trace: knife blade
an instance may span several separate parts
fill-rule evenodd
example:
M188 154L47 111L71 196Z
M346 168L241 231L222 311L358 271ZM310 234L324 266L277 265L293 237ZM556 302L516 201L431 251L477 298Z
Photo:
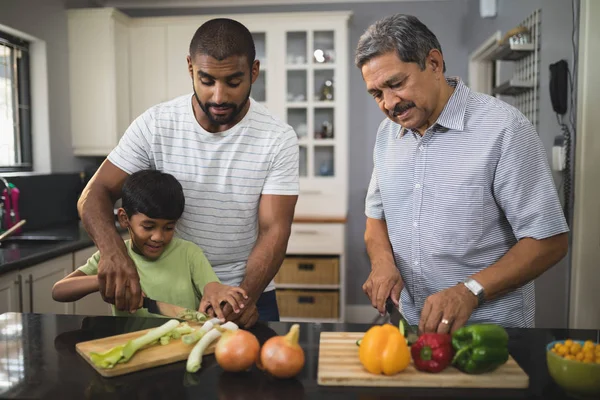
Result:
M207 319L206 315L196 311L176 305L152 299L144 296L142 307L147 309L149 313L158 314L172 318L184 320L201 322Z
M402 320L405 331L405 337L408 339L409 343L415 342L419 335L417 331L413 326L412 327L400 311L398 307L394 304L390 297L386 301L386 310L390 316L390 321L392 325L399 327Z

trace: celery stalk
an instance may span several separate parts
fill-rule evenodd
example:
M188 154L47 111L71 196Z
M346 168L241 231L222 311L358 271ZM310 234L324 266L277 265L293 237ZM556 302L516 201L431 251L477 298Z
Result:
M151 345L156 343L160 340L163 345L161 338L167 335L179 325L179 320L173 319L160 326L147 332L145 335L129 341L125 344L119 345L103 353L90 352L90 358L95 365L104 368L113 368L116 363L123 363L128 361L138 350L147 345Z
M172 319L167 322L161 326L151 330L144 335L135 339L131 340L127 343L123 349L123 358L118 362L127 362L139 349L148 344L156 340L165 335L174 329L179 325L179 321L175 319Z
M198 371L200 369L202 360L203 353L210 344L221 336L221 332L216 329L212 329L204 335L196 344L192 350L187 360L186 368L187 372L193 373Z
M124 345L120 345L114 347L103 353L99 353L93 352L90 353L90 358L94 364L99 367L108 369L113 368L116 363L122 358Z
M209 331L213 328L215 324L219 324L220 320L215 318L204 323L202 327L190 333L183 336L182 341L186 344L190 345L198 341Z

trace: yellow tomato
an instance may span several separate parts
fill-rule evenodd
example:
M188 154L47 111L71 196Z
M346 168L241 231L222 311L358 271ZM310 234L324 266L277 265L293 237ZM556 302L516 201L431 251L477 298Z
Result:
M581 351L582 350L582 346L578 343L574 343L570 348L570 351L569 351L571 355L575 355Z
M563 356L567 354L568 354L569 349L565 346L562 346L557 349L559 355Z
M569 347L571 347L572 346L574 342L570 339L567 339L566 341L565 339L564 346Z
M583 346L583 350L587 350L590 349L594 350L595 346L594 342L593 342L589 340L587 342L586 340Z

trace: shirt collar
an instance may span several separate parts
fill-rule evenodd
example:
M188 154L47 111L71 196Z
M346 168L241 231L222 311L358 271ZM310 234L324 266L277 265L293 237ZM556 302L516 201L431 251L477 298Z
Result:
M464 127L464 121L468 97L470 93L470 90L459 77L449 77L445 79L449 85L455 88L455 89L433 126L438 125L445 128L460 131L462 131ZM400 126L399 137L402 137L409 129Z

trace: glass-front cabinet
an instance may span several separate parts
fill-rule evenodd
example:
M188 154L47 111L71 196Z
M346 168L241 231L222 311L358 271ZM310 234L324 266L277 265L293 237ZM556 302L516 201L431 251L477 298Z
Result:
M348 13L322 13L303 18L302 14L285 16L280 14L267 23L255 21L245 23L254 35L257 57L261 63L261 72L252 89L252 96L293 127L298 137L300 149L299 171L301 179L301 189L296 211L297 215L345 217L347 213L348 113L348 68L352 65L348 50L347 29Z

